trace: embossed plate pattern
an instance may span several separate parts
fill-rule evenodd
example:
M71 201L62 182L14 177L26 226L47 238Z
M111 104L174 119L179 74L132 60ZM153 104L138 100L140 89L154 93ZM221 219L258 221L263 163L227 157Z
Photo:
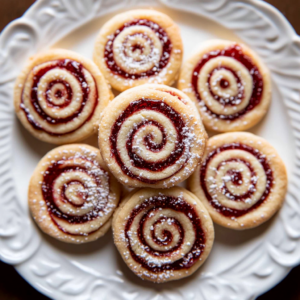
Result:
M278 11L261 1L249 0L184 0L39 0L21 18L9 24L0 36L0 259L8 263L13 264L25 279L36 288L53 299L142 299L194 299L201 300L228 299L250 300L276 284L300 261L300 111L300 40L290 25ZM36 140L28 134L16 120L13 110L12 97L14 80L28 56L38 51L54 45L72 49L91 58L94 39L100 26L117 11L141 6L155 7L169 14L181 26L186 55L202 41L209 38L218 37L244 41L260 54L271 70L273 85L273 102L267 117L251 131L264 137L274 145L287 164L289 176L289 188L285 203L279 214L259 228L243 232L236 232L216 226L216 243L211 255L203 267L191 277L177 282L158 285L141 281L132 274L121 260L112 242L111 232L94 243L77 246L63 244L43 235L31 221L26 202L27 183L38 160L53 147ZM95 137L87 141L95 145Z

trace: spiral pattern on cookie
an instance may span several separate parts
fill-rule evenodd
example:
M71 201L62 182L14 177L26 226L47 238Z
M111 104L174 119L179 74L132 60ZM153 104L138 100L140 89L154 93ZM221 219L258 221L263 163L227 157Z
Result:
M223 120L235 120L255 107L260 102L263 90L263 83L262 76L257 67L252 63L251 58L246 56L239 45L234 45L223 50L213 51L205 55L195 68L192 77L192 86L196 94L202 108L207 112Z
M287 189L287 173L284 163L277 152L272 145L262 138L253 134L246 132L234 132L215 135L209 139L203 161L193 174L189 177L188 182L189 189L197 196L206 207L214 222L225 227L238 230L242 230L256 227L265 222L269 219L279 210L283 203Z
M112 153L116 158L122 169L130 176L144 182L149 183L168 178L180 170L186 163L189 157L188 133L183 120L179 114L170 107L159 101L152 101L149 99L141 100L132 103L118 119L112 129L112 133L110 138L112 147ZM133 114L142 109L147 111L148 118L145 120L142 114ZM127 150L125 154L119 154L117 148ZM123 136L127 136L126 144L123 138ZM169 138L167 140L167 131Z
M199 259L205 244L205 238L198 215L191 206L186 203L183 199L162 196L160 197L154 197L133 210L125 227L125 236L128 241L129 250L134 259L144 266L143 267L154 272L160 272L164 270L175 270L183 268L187 268L193 265L194 261Z
M148 82L157 83L172 83L179 69L182 56L182 44L179 32L177 27L169 17L158 12L145 10L134 10L116 16L102 27L95 46L94 56L94 60L106 75L112 86L118 90L124 90L137 85Z
M258 56L250 49L244 45L229 41L213 40L204 43L197 53L190 57L182 69L179 82L179 89L187 93L197 104L205 125L211 129L218 131L228 131L243 130L251 127L259 121L265 114L269 106L271 91L270 76L268 70Z
M117 30L115 34L111 36L107 43L105 48L104 57L107 67L114 73L125 78L132 79L137 79L141 77L149 77L158 74L161 70L165 68L169 61L170 54L172 50L172 45L165 31L157 24L151 21L144 19L129 22Z
M91 61L71 51L60 49L51 49L44 53L39 54L30 59L28 64L17 78L14 91L14 104L17 115L24 126L29 131L36 137L44 141L56 144L65 144L81 140L89 136L94 133L95 125L103 110L110 100L110 90L104 78L95 64Z
M130 263L129 257L134 261L130 268L139 275L160 282L174 279L175 274L183 271L182 277L187 276L189 270L198 263L199 264L206 246L208 252L211 245L211 236L208 238L207 225L204 221L205 217L199 214L200 205L199 200L189 199L193 201L188 201L183 188L176 196L167 195L162 191L150 197L146 196L141 196L134 201L132 199L127 202L130 204L121 207L114 220L114 226L121 226L119 230L114 227L115 238L117 242L117 247L119 241L125 241L122 246L126 245L126 248L121 250L125 255L125 262ZM128 214L129 214L124 223L118 223L121 219L120 215ZM140 197L145 198L141 201L138 201ZM206 216L211 223L208 214ZM129 207L132 207L129 213Z
M133 100L124 109L120 110L118 116L112 119L108 115L103 118L100 125L99 142L101 150L109 146L110 151L103 154L106 159L109 167L113 166L112 170L118 178L122 173L125 177L122 181L126 184L135 186L139 183L149 185L158 183L163 184L165 180L171 179L170 184L184 180L180 177L188 176L195 165L199 160L205 144L206 134L201 127L201 120L197 115L193 116L188 105L184 104L178 98L163 91L148 88L136 87L135 91L141 95L145 95L145 91L148 90L150 94L155 93L160 96L159 99L144 97L133 97ZM114 108L117 112L118 101L122 107L123 105L122 97L127 97L128 93L126 92L119 98L114 100ZM183 106L183 111L179 112L174 106L175 102L180 102L180 107ZM161 99L168 97L174 102L168 103ZM109 141L105 132L106 128L109 133ZM182 176L178 173L182 171Z
M104 227L108 228L107 224L118 202L118 194L113 186L112 179L108 172L103 167L97 149L86 145L70 145L55 149L46 156L39 165L32 179L30 186L30 193L29 200L30 206L40 205L40 209L37 211L33 208L33 213L37 222L44 222L44 225L48 222L52 223L51 227L53 230L53 224L61 233L60 234L64 239L64 235L79 237L77 236L86 237L100 230ZM35 185L38 179L36 176L40 177L37 188ZM35 201L31 198L35 197Z
M98 165L91 161L79 157L75 159L61 160L50 166L46 172L42 186L44 198L50 210L52 218L59 228L63 231L70 234L88 234L98 229L103 225L101 215L107 214L112 208L108 206L109 188L108 176ZM80 228L82 223L89 222L89 228L84 232L78 232L78 227ZM86 164L91 165L88 169L85 166Z
M29 123L36 129L41 130L53 136L59 136L71 133L75 131L85 124L92 116L98 103L98 90L93 75L78 62L70 59L51 61L35 66L24 82L24 86L22 94L22 98L20 106L25 113Z
M231 144L226 144L221 147L214 149L208 156L201 168L201 173L200 178L201 182L201 186L207 198L215 209L225 216L230 217L239 217L260 206L269 195L273 184L273 174L269 164L264 154L249 146L241 143L233 143Z

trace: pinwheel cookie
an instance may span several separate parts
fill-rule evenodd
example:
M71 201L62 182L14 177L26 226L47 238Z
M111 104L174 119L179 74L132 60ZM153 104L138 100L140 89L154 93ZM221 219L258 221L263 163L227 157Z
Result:
M16 81L14 96L14 106L18 117L26 129L37 138L46 142L57 144L63 144L78 141L88 137L94 132L95 124L98 120L101 113L111 98L111 94L107 83L95 64L91 61L73 52L61 49L54 49L32 57L28 64L23 70Z
M157 11L141 9L128 11L117 15L105 24L101 29L94 48L94 60L112 86L119 91L123 91L129 88L146 83L158 83L171 85L177 77L178 72L181 65L183 48L179 29L175 23L166 15Z
M62 146L54 149L44 156L36 168L32 176L29 187L28 197L29 207L36 222L43 231L53 237L62 241L72 243L83 243L93 241L100 237L110 228L111 222L111 217L119 201L120 186L113 176L111 176L102 160L98 149L84 144L71 144L73 145Z
M156 187L165 188L173 186L189 177L193 171L200 162L204 152L207 136L197 111L189 98L181 92L163 85L146 85L140 87L136 87L122 93L111 102L104 112L99 129L99 144L102 155L110 170L121 183L133 187Z
M125 262L134 273L144 279L159 283L179 279L188 276L195 272L204 262L210 253L213 244L214 236L214 231L212 221L207 211L197 197L183 188L175 187L166 190L148 189L142 189L136 192L131 193L118 209L114 215L112 224L115 244Z
M212 40L203 43L200 49L183 64L178 84L178 88L183 91L197 104L205 126L209 129L222 132L244 130L253 126L260 121L267 111L271 100L271 83L269 71L259 57L250 49L242 44L234 42L222 40Z
M202 165L197 168L195 172L189 179L189 185L190 189L202 202L208 210L213 220L217 223L223 226L235 229L245 229L255 227L266 221L275 214L281 206L284 200L287 187L287 176L284 164L276 151L268 142L261 138L249 133L241 133L235 132L215 136L209 139L204 159Z

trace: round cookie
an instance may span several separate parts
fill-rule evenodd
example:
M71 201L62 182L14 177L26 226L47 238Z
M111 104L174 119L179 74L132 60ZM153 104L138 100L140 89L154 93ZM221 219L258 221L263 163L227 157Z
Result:
M84 144L73 144L56 148L52 150L41 159L32 176L29 184L28 199L29 207L35 221L44 232L57 239L65 242L78 244L93 241L104 235L110 227L112 215L119 202L121 187L111 174L110 175L101 157L98 149Z
M214 136L208 140L206 152L202 163L188 180L189 189L199 198L208 210L214 222L229 228L241 230L256 227L271 218L280 208L284 200L287 188L287 173L283 162L274 148L264 139L249 133L234 132Z
M197 270L204 262L207 258L212 248L214 237L214 230L212 221L208 213L205 208L196 196L184 189L179 187L174 187L166 190L144 189L131 193L122 203L114 215L112 225L115 244L128 267L137 275L143 279L159 283L175 280L189 276Z
M269 72L267 68L256 53L243 44L230 41L220 40L210 40L202 44L200 49L185 62L182 67L178 84L178 88L186 93L198 106L204 125L209 129L222 132L245 130L257 124L267 112L271 99L271 81Z
M103 114L99 128L99 145L102 156L111 171L122 184L132 187L144 187L167 188L177 184L189 177L201 160L204 153L207 136L197 111L191 101L183 94L161 84L161 90L147 85L128 90L115 98L107 107ZM178 95L184 97L179 100Z
M111 99L111 92L103 76L95 64L91 61L71 51L60 49L52 49L48 51L32 57L27 65L20 74L16 81L14 93L14 104L16 113L21 122L27 130L37 138L43 141L55 144L63 144L78 141L86 138L95 132L95 123L97 123L103 110Z
M146 83L157 83L171 85L177 78L178 72L181 65L183 53L183 47L179 29L177 25L166 15L155 10L139 9L125 12L117 15L103 25L97 38L94 49L94 61L103 73L105 77L116 90L121 91Z

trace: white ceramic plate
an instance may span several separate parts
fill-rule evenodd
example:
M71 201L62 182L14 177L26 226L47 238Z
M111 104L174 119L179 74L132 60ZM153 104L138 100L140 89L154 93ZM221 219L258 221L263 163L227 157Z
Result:
M164 0L160 2L153 0L40 0L31 7L23 17L11 23L3 32L0 39L0 254L1 260L14 265L20 274L37 289L51 298L68 300L117 299L145 299L202 300L226 299L250 300L278 283L300 260L300 122L300 40L290 25L278 11L261 1L247 0L234 1L226 0ZM217 37L245 42L259 53L272 71L273 87L273 101L269 112L264 120L250 131L267 139L278 151L287 165L289 176L289 189L284 206L272 220L253 230L238 232L216 226L216 241L209 259L199 271L187 279L160 285L145 282L136 277L125 265L113 245L111 231L96 242L84 245L67 245L50 238L39 231L30 218L27 205L27 187L30 176L40 158L54 146L35 140L17 121L13 111L12 97L14 80L28 56L50 46L57 46L74 50L91 58L95 37L101 25L117 12L139 6L154 7L170 15L181 27L186 57L204 40ZM96 136L88 141L96 146Z

